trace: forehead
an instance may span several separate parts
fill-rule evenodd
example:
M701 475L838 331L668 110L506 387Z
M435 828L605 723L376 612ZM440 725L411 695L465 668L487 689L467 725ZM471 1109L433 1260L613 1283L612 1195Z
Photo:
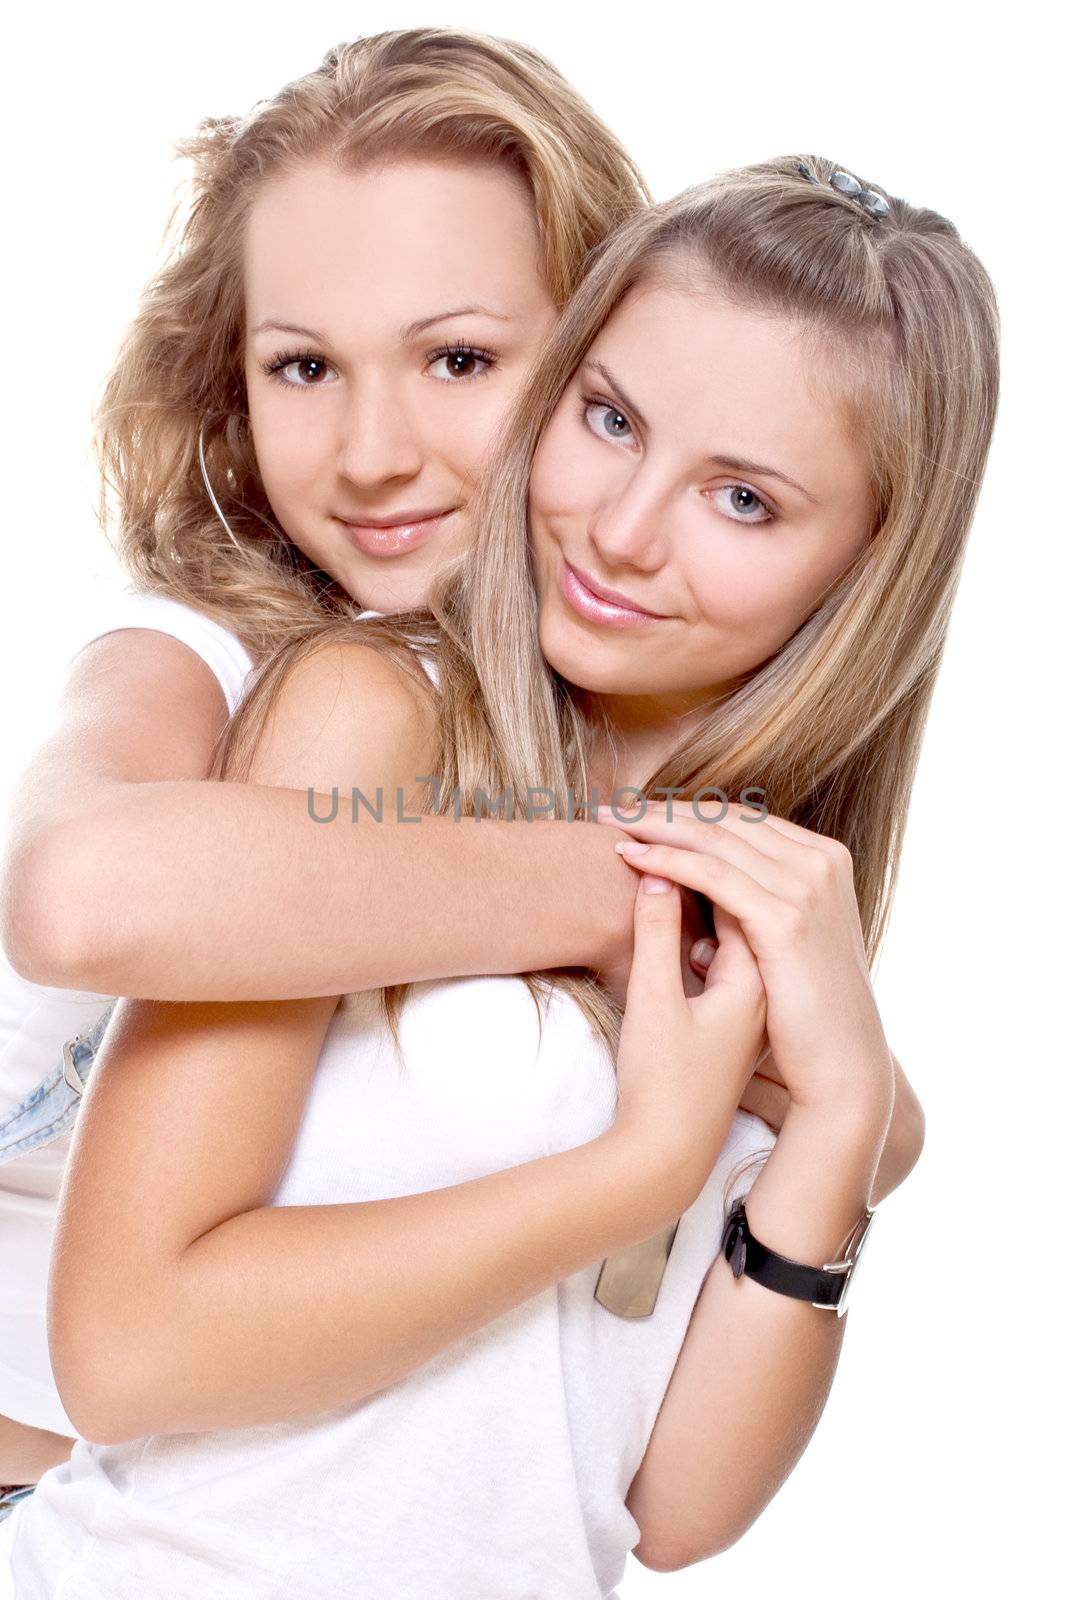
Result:
M431 310L482 302L520 313L545 297L540 278L540 238L532 198L522 177L501 164L420 158L394 161L351 171L320 161L268 179L255 198L246 226L243 254L245 295L249 322L268 315L319 327L351 318L361 307L374 310L376 320L406 321Z
M812 463L830 468L833 454L857 455L844 408L837 403L829 376L830 360L807 325L792 317L743 305L712 284L666 278L642 283L627 295L595 338L589 357L604 361L645 417L652 437L665 431L678 451L737 456L766 461L808 486L813 476Z

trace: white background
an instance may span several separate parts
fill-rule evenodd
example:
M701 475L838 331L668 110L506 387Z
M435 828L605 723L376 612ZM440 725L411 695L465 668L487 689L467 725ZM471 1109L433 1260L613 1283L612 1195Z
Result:
M1061 1140L1063 1043L1053 1010L1064 958L1059 678L1064 521L1062 509L1062 239L1067 190L1047 104L1059 97L1045 8L1017 3L987 26L978 8L899 5L881 11L820 3L701 8L696 19L680 6L468 4L448 15L400 4L203 4L131 7L105 1L76 11L38 7L9 34L5 78L7 243L3 375L8 406L1 656L4 728L0 797L45 730L63 666L63 625L76 616L88 574L111 570L97 526L87 444L91 404L121 330L152 267L180 171L170 145L205 115L239 112L317 64L331 44L388 27L444 22L514 36L547 52L630 146L659 198L726 166L796 150L823 153L885 188L950 215L992 273L1005 322L1001 419L932 713L907 833L902 880L876 986L887 1035L927 1108L928 1144L916 1173L883 1207L858 1280L837 1380L812 1445L762 1517L732 1551L695 1569L658 1576L630 1562L623 1596L796 1595L1050 1595L1061 1580L1052 1550L1060 1503L1059 1325L1052 1306L1064 1245L1055 1169Z

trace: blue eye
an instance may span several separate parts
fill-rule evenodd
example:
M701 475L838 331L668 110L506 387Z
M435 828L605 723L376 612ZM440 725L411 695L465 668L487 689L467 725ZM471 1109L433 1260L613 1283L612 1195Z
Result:
M595 435L600 438L624 441L632 437L632 430L624 414L613 404L582 395L581 400L581 409L580 414ZM600 413L604 427L603 431L589 418L592 412Z
M465 344L449 344L429 357L429 369L434 377L446 383L469 381L485 376L497 363L498 358L490 352ZM445 371L433 373L433 368L443 364Z
M773 514L764 500L751 488L742 484L721 486L712 492L714 497L727 496L725 505L720 503L719 507L731 520L753 523L761 523L773 520Z

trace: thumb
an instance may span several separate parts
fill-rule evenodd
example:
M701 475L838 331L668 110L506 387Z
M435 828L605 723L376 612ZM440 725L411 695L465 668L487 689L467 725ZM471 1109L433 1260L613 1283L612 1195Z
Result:
M715 913L718 946L706 972L705 987L709 988L718 983L743 981L751 982L758 977L758 964L740 924L735 916L727 912L720 906L716 906Z
M684 998L679 957L681 932L681 897L677 887L665 879L643 874L634 903L634 950L626 997L626 1014L633 1022L645 1014L655 1016Z

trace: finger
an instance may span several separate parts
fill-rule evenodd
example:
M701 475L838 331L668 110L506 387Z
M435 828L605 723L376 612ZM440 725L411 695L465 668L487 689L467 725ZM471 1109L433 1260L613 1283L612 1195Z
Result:
M714 965L722 961L725 926L720 926L720 909L724 909L736 918L740 928L756 956L773 953L769 943L784 911L792 908L788 901L765 888L756 878L722 855L708 855L662 845L649 845L633 856L626 848L627 842L623 841L616 847L630 865L643 873L649 872L695 890L713 902L720 945Z
M719 936L714 957L704 972L704 987L707 992L721 985L739 987L765 992L757 959L738 919L725 912L719 907Z
M787 1088L778 1068L769 1045L761 1053L755 1064L754 1070L762 1078L776 1083Z
M610 822L633 838L641 838L664 845L682 845L688 850L704 850L713 835L726 833L778 861L788 861L798 847L779 830L768 827L769 815L742 805L717 806L700 805L696 808L688 802L674 802L670 814L664 806L651 806L630 816L622 812L616 818L607 805L600 808L600 822Z
M755 1074L746 1086L738 1106L760 1117L777 1133L782 1130L790 1102L788 1090Z
M684 849L695 855L725 859L746 872L766 889L784 899L795 897L801 878L801 864L795 845L789 845L783 854L757 847L750 840L726 829L694 823L684 826L660 819L633 825L615 847L631 864L639 865L643 856L653 848Z
M840 841L765 810L762 801L730 802L725 810L720 802L708 798L694 807L694 802L673 800L669 814L666 802L647 802L644 812L630 807L634 814L628 816L621 802L617 814L609 807L598 807L598 821L610 821L631 832L637 830L645 819L666 819L670 815L672 823L689 818L703 826L718 825L749 838L773 854L775 837L831 854L841 849Z
M645 1014L663 1013L685 1001L679 959L681 920L681 897L675 886L662 879L651 877L643 880L634 904L634 951L626 995L626 1016L639 1020Z

